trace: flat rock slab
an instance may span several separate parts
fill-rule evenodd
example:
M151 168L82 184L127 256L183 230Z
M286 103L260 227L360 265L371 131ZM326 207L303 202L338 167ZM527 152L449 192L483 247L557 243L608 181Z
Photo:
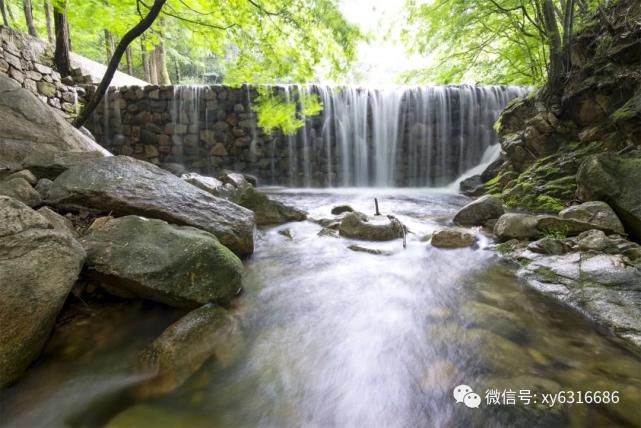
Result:
M118 215L136 215L164 220L176 224L193 226L212 233L226 246L239 256L247 256L253 252L254 215L251 211L224 199L216 197L149 163L124 156L117 156L87 161L71 168L56 178L48 193L48 204L57 208L73 210L88 208Z
M240 290L243 266L240 260L210 233L193 227L172 225L160 220L148 219L137 216L127 216L114 219L104 218L96 220L82 241L87 253L86 267L88 276L112 293L124 297L138 297L156 301L173 306L192 308L211 302L227 303Z

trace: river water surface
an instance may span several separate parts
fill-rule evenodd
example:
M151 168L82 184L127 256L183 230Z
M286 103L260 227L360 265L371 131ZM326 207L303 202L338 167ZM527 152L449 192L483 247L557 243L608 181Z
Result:
M55 333L44 357L19 384L3 392L0 401L3 426L138 427L487 427L641 427L641 360L577 313L527 288L516 276L514 268L501 261L480 231L477 248L446 250L432 248L425 238L437 227L446 224L467 199L444 190L360 189L328 190L271 190L274 197L307 210L313 219L330 218L331 207L345 203L364 213L374 214L373 197L379 198L381 213L395 215L410 229L405 250L400 240L384 243L361 242L317 234L322 228L311 220L258 231L255 253L246 263L245 291L232 310L239 321L238 338L173 394L159 398L136 401L126 390L141 380L127 373L127 366L143 346L179 315L173 310L145 305L129 306L116 316L100 313L61 329L69 334ZM543 402L548 393L587 398L588 392L605 391L618 397L618 404L566 404ZM481 399L478 409L455 401L451 392L456 385L468 384ZM348 246L355 243L390 253L382 255L351 251Z

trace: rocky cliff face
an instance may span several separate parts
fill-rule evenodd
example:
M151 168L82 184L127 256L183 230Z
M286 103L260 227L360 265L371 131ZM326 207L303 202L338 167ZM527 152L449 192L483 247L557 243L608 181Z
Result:
M499 119L497 127L503 152L502 160L482 175L487 192L499 195L508 206L538 211L556 212L577 201L592 200L588 183L578 183L582 191L577 192L577 173L582 164L606 152L610 158L620 158L622 165L641 159L641 4L636 0L621 0L593 19L593 23L580 31L575 37L572 49L573 68L560 95L561 104L553 112L543 104L537 92L516 100L508 106ZM626 206L625 212L616 212L623 218L631 218L625 228L637 241L638 221L630 217L629 201L614 200L628 198L624 190L621 195L604 195L601 191L597 197L604 199L614 207ZM620 182L617 171L611 171L611 182Z

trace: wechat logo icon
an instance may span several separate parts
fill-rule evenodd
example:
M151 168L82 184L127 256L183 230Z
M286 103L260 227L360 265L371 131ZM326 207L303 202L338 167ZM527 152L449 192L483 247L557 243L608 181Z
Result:
M478 394L474 393L471 387L467 385L462 384L455 387L453 391L453 395L457 403L461 403L465 404L469 408L478 408L481 402L481 398Z

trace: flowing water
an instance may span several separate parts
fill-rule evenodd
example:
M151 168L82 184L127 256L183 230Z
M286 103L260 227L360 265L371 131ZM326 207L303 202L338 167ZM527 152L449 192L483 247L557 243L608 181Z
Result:
M373 197L378 197L383 214L394 214L411 229L405 250L400 240L384 243L357 242L366 247L390 251L389 256L355 252L347 247L357 241L317 235L321 227L310 221L259 230L254 255L246 261L245 290L232 311L241 323L235 344L220 352L175 393L156 399L136 400L126 391L141 378L127 374L126 368L141 348L179 315L174 311L158 307L135 306L120 312L101 312L71 324L54 335L45 356L18 385L4 391L0 399L2 426L23 427L214 427L636 427L641 421L641 360L579 315L525 287L515 275L514 268L503 263L487 246L492 243L479 232L479 246L470 249L444 250L431 247L423 238L449 219L467 199L443 189L419 190L395 189L293 190L273 190L274 196L309 211L312 218L330 217L331 207L344 202L363 212L373 213ZM543 404L543 394L560 392L617 391L619 404ZM453 399L452 389L466 383L483 399L479 408L469 408ZM486 400L496 390L516 393L516 404L488 405ZM292 239L279 233L288 228Z

